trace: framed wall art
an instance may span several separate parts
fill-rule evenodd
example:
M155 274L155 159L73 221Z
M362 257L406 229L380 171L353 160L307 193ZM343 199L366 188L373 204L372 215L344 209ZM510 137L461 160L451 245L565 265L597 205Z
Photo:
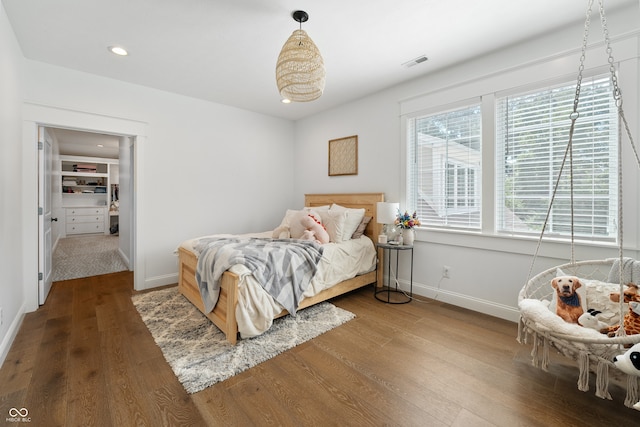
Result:
M330 140L328 144L328 176L351 175L357 175L358 171L358 139L357 135Z

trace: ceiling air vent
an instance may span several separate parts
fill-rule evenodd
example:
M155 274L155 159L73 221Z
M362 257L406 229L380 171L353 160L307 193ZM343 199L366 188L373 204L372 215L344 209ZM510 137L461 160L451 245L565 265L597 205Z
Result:
M402 64L403 67L408 68L413 66L427 61L429 59L424 55L422 55L418 57L406 62Z

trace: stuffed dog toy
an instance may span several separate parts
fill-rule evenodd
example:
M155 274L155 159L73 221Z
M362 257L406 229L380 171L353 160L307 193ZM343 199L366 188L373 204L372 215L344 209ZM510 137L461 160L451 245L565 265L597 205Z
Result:
M581 296L575 291L582 285L577 277L573 276L558 276L551 281L552 286L556 292L556 314L569 323L578 323L578 319L584 312L581 301Z

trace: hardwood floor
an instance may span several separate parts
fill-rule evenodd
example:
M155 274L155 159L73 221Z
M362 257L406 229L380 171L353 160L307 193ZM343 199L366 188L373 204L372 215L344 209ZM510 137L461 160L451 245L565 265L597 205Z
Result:
M572 362L559 357L548 374L530 366L530 347L516 343L517 325L435 301L416 301L403 305L388 305L375 300L369 287L335 299L333 303L358 315L356 319L232 378L190 396L184 391L131 303L132 273L123 272L55 283L47 303L36 312L28 314L0 372L0 425L24 425L8 420L10 408L27 408L32 426L207 426L275 425L279 426L334 425L466 426L571 426L638 425L640 413L623 405L624 390L614 385L609 387L615 401L602 400L594 396L594 377L588 393L576 389L577 372Z

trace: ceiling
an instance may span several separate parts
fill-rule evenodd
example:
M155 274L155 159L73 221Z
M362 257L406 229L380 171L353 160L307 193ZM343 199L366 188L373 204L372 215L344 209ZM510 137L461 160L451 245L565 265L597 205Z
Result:
M584 19L587 0L540 0L532 1L496 0L402 0L392 1L348 0L95 0L2 0L24 56L29 59L292 120L303 118L384 89ZM327 72L325 92L319 100L305 103L282 104L275 83L275 63L282 45L299 24L292 19L291 13L298 8L308 12L310 20L302 25L321 51ZM120 57L106 51L109 45L120 45L129 50L130 56ZM429 61L407 68L401 64L425 54ZM616 0L607 4L607 10L639 1Z
M119 156L119 136L105 134L63 129L49 129L55 136L58 142L59 150L60 154L69 155L108 158L117 159Z

